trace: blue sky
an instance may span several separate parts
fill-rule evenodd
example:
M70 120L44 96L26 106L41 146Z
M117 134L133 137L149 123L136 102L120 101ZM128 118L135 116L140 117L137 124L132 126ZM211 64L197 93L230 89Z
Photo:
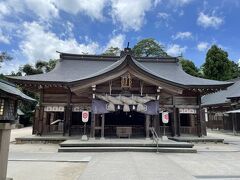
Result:
M70 0L0 0L0 51L6 51L14 58L11 62L3 63L1 69L2 73L8 73L12 71L16 71L20 66L26 63L33 63L38 60L47 60L53 58L58 58L56 51L79 53L100 54L111 46L126 47L128 40L131 46L135 45L140 39L152 37L164 46L167 53L173 56L178 56L182 54L186 58L192 60L198 66L202 65L207 51L212 44L216 44L228 52L231 60L238 62L240 58L240 46L239 39L240 25L239 21L240 15L240 0L211 0L207 1L201 0Z

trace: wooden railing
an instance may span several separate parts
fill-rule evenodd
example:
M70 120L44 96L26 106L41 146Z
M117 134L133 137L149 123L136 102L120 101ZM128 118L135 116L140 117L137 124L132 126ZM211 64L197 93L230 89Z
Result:
M153 143L155 143L157 147L157 152L158 154L159 144L159 139L158 135L153 127L152 127L149 129L152 135L153 141Z

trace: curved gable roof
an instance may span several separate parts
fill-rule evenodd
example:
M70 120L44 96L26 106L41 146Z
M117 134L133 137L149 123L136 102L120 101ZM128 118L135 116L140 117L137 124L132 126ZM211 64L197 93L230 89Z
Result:
M16 77L8 77L11 79L18 81L23 81L46 82L54 82L69 83L95 77L117 68L126 61L126 56L122 57L101 56L81 55L73 55L64 53L60 55L61 58L56 66L52 71L48 73L35 75ZM212 86L217 87L221 86L226 87L233 84L229 82L217 81L199 78L189 75L183 71L181 66L176 58L138 58L134 59L131 55L132 62L141 70L162 80L168 81L168 82L189 87L199 87Z

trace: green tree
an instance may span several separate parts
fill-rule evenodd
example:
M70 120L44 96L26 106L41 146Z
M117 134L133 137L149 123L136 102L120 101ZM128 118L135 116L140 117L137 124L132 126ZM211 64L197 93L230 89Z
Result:
M46 67L46 72L49 72L54 69L58 61L54 59L50 59L48 62L47 66Z
M120 49L117 47L110 47L101 55L112 56L116 56L120 54Z
M37 61L34 66L30 65L31 64L26 64L22 67L20 67L18 74L22 73L26 73L24 74L29 75L40 74L45 73L51 71L55 66L57 62L57 60L50 59L47 63L47 61Z
M193 76L200 77L202 76L200 72L199 68L197 68L193 62L193 61L182 58L180 58L180 62L184 71L189 74Z
M31 65L30 64L26 64L22 67L20 67L20 72L22 72L26 74L27 75L41 74L44 72L40 69L37 69Z
M203 69L204 77L209 79L220 80L228 80L232 78L232 71L231 73L232 68L232 64L230 60L228 58L228 53L215 45L213 45L208 51L206 57L205 62L203 65Z
M12 58L9 54L6 53L8 52L0 52L0 66L1 68L1 64L5 61L9 61L13 59Z
M168 56L166 52L164 51L164 47L157 42L157 41L152 38L148 38L140 41L133 47L133 51L136 57L166 57Z
M240 77L240 68L238 64L233 61L230 61L230 63L231 71L230 69L231 75L231 79L237 78Z

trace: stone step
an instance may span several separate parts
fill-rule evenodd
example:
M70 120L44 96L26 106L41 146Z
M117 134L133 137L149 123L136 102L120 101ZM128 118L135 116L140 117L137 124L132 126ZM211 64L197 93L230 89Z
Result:
M60 143L59 146L62 147L156 147L156 144L152 144L130 143L67 143L69 144L64 143ZM177 143L179 144L174 143L176 144L159 144L159 147L167 147L184 148L191 148L195 145L191 144L183 144Z
M157 148L155 147L59 147L58 152L157 152ZM190 148L182 148L164 147L159 147L158 152L165 153L196 153L197 151L196 149Z

